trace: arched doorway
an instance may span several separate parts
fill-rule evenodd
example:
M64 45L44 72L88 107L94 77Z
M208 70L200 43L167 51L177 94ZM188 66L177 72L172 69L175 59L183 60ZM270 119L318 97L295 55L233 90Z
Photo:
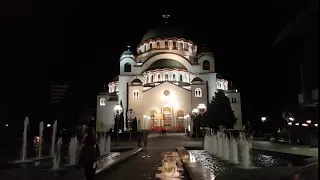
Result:
M162 109L163 117L163 124L164 128L169 129L171 129L172 124L173 126L172 122L173 118L172 120L172 107L169 105L165 105L165 107L164 105Z
M157 125L156 121L157 115L158 114L156 110L152 110L150 113L150 120L151 120L149 125L149 129L152 131L156 130L154 129Z
M176 126L177 130L182 131L180 130L184 130L185 126L184 128L184 111L181 109L180 108L177 112Z

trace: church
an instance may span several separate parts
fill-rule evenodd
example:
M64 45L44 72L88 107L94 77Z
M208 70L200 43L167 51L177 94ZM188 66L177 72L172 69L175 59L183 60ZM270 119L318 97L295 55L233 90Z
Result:
M138 129L143 130L156 130L160 128L164 128L170 131L183 131L187 129L192 129L192 123L188 114L200 104L208 105L217 90L224 90L229 99L237 120L234 129L242 129L242 118L240 92L235 89L228 89L228 81L216 72L214 55L205 47L199 48L189 37L184 30L176 27L171 27L166 23L163 25L149 30L143 37L136 49L136 53L132 52L129 48L121 54L120 61L120 74L113 79L104 90L97 95L97 105L96 132L105 132L114 127L114 118L115 116L114 107L121 102L123 110L125 128L131 122L135 116L138 121ZM166 19L170 15L162 15Z

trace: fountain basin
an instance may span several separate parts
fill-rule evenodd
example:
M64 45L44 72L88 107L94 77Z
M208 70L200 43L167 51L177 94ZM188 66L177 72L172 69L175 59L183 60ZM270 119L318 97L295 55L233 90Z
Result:
M203 166L209 169L216 176L222 174L238 173L244 171L249 169L245 169L239 164L233 164L228 161L226 161L213 155L211 155L207 152L203 150L189 150L190 156L193 156L195 160L200 162ZM248 168L251 169L258 168L277 167L300 166L301 166L304 161L307 157L298 156L294 155L288 156L284 159L283 157L275 156L275 154L257 150L253 149L251 153L252 164L254 168Z

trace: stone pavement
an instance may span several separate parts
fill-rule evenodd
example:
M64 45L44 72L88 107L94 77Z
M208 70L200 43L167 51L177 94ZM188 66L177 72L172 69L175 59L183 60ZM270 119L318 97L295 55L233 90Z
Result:
M159 179L155 177L159 172L158 168L162 166L162 161L164 153L171 152L175 152L175 148L178 146L194 147L201 146L201 141L195 141L189 137L185 137L184 134L172 134L170 133L165 136L155 135L149 136L148 147L143 149L144 150L123 163L117 167L113 169L102 172L96 176L96 179L99 180L115 179L120 180L134 179L138 180L149 179ZM137 141L128 141L126 142L120 142L120 147L137 147ZM183 178L187 180L187 177Z
M280 144L274 143L267 141L252 141L252 147L256 149L260 149L265 150L291 154L300 155L306 156L315 157L317 158L319 153L318 152L318 148L311 148L307 146L297 146Z

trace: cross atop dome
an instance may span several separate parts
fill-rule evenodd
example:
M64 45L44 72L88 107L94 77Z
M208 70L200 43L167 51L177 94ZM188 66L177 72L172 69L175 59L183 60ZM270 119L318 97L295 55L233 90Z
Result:
M164 12L166 13L161 16L165 19L165 23L167 24L167 20L171 17L170 16L167 12Z
M130 51L130 47L132 46L128 45L127 47L129 52Z

